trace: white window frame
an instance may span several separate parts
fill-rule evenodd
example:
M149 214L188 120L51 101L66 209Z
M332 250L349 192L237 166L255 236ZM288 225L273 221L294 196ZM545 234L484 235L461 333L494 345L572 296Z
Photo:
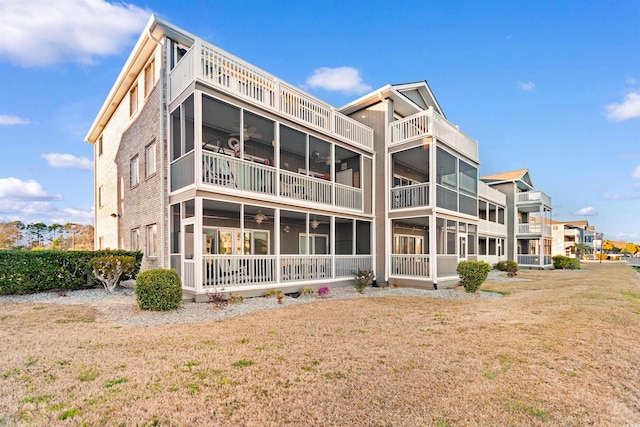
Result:
M140 231L139 227L131 230L131 250L134 251L139 251L140 249Z
M152 258L157 257L157 224L146 225L146 256Z
M132 86L132 87L129 92L129 97L130 117L132 117L138 110L138 83L137 83Z
M98 207L101 208L104 206L104 186L102 185L100 185L98 189Z
M144 97L145 99L149 96L152 91L155 84L155 61L153 58L147 65L144 70Z
M394 239L393 254L404 255L412 255L423 254L424 250L424 237L415 235L403 234L394 234ZM406 247L407 249L407 253L401 252L401 239L407 238L407 243ZM413 240L413 253L409 253L408 249L410 245L408 240Z
M320 234L308 233L310 234L303 233L299 233L299 253L302 255L329 255L329 253L321 254L315 254L315 239L325 239L325 246L327 249L329 248L329 243L328 234ZM329 250L326 252L330 252Z
M156 143L154 142L145 147L145 175L147 178L152 176L156 174L157 170L156 163Z
M139 166L139 156L137 155L130 159L130 187L132 188L138 185L140 181Z

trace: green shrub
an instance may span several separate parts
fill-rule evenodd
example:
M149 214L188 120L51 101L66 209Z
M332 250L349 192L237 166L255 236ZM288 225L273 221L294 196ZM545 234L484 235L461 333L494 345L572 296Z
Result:
M136 297L139 307L144 310L164 311L176 309L180 306L182 298L181 280L175 269L151 269L138 274L135 289Z
M506 271L507 265L507 261L500 261L493 265L493 269L501 271Z
M263 297L267 298L278 297L279 295L283 295L283 291L279 289L273 289L273 288L264 292Z
M487 262L481 261L462 261L458 263L457 269L457 273L460 278L460 284L464 287L466 292L476 292L486 279L492 267Z
M506 271L508 277L514 277L518 274L519 266L517 262L512 260L506 260L508 261L503 261L505 264L504 269L501 271Z
M374 276L372 269L359 269L354 275L355 282L354 286L357 292L363 293L365 289L368 285L372 283Z
M574 270L576 269L580 269L581 264L579 258L571 258L560 255L552 256L553 264L555 269L570 269Z
M113 293L113 292L124 275L130 275L135 270L135 258L131 256L118 256L110 255L108 256L98 257L91 259L89 263L93 270L93 274L96 279L104 285L106 292Z
M122 280L135 278L139 270L143 254L139 251L108 250L90 251L53 251L47 250L33 251L11 250L0 250L0 294L14 294L42 292L54 289L73 290L94 285L93 270L90 264L91 259L104 256L131 256L135 258L134 272L122 276Z

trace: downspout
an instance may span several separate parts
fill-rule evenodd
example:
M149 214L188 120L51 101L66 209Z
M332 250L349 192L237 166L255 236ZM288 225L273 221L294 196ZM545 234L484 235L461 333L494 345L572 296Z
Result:
M165 99L166 95L165 86L165 73L166 67L165 63L166 57L163 49L164 43L154 37L150 28L148 31L148 37L160 47L161 54L160 73L160 88L161 92L160 101L160 162L160 189L161 187L160 202L161 213L160 220L160 266L166 269L165 260L165 248L166 244L165 221L166 210L165 181L165 109Z

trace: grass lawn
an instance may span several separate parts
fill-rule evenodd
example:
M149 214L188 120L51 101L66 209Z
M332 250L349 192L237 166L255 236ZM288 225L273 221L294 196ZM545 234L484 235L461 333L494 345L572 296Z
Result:
M598 425L640 424L640 273L620 263L584 264L582 271L523 271L518 275L532 281L485 283L482 289L504 292L504 299L448 300L394 297L349 300L325 300L206 324L151 327L120 327L96 321L96 310L82 306L0 303L0 425L237 425L441 426L496 425L503 426Z

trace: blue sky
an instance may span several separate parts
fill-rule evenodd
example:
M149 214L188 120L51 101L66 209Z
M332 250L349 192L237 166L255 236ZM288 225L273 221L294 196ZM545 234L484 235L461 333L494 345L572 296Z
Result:
M143 1L110 3L103 0L22 1L3 0L0 5L0 220L91 223L93 219L92 146L82 141L151 12L339 108L369 90L389 84L427 80L449 120L479 142L481 176L528 167L535 186L553 198L553 218L560 221L586 219L610 240L640 241L640 1L378 1L356 2L334 1L191 1L188 6L176 1Z

